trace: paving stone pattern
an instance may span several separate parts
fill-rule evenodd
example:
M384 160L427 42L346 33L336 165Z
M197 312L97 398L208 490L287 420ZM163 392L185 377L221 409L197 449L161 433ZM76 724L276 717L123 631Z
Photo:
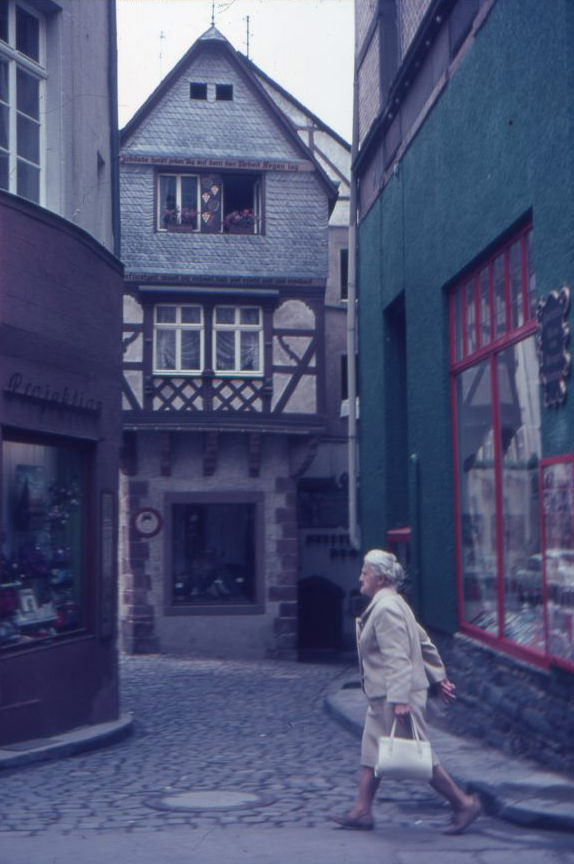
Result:
M148 656L122 659L123 711L134 712L136 723L134 735L117 746L1 774L0 832L35 834L48 828L64 832L116 829L120 831L167 830L175 826L203 827L234 824L284 826L327 825L329 812L348 808L353 798L358 771L359 741L326 714L323 705L325 695L349 674L349 667L270 662L193 661L168 657ZM378 823L409 824L432 821L438 825L448 817L446 809L429 788L404 783L387 784L377 809ZM187 812L151 807L161 797L202 790L254 793L267 803L252 808Z

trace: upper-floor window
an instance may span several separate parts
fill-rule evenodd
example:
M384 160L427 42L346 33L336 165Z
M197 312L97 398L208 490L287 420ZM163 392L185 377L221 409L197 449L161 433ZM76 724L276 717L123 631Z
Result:
M186 226L190 231L198 229L199 223L200 206L198 177L193 175L160 174L158 178L159 186L158 199L159 203L158 226L162 229L167 229L179 226Z
M158 305L155 310L154 368L156 372L163 372L200 373L203 365L203 350L204 332L202 307L197 305Z
M262 373L262 343L263 335L261 315L261 309L256 307L246 307L216 306L214 312L214 368L216 372Z
M35 202L41 202L42 136L41 115L46 70L43 64L44 46L44 21L41 16L12 0L4 0L0 5L0 188L13 192Z
M247 173L230 174L202 174L163 172L157 175L157 228L161 231L183 231L207 233L256 234L261 232L261 176Z
M194 304L158 304L154 311L154 353L153 366L155 374L202 374L209 359L206 355L206 343L209 336L212 347L212 369L219 374L240 374L259 375L263 373L263 329L261 308L251 306L218 306L205 310L203 306Z

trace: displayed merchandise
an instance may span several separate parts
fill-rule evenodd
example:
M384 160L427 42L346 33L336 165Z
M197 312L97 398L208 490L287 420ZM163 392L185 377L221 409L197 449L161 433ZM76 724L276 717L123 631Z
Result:
M428 782L432 776L432 761L431 746L429 742L421 739L414 719L409 715L413 737L412 739L396 737L396 731L397 719L395 718L392 725L390 736L383 736L379 738L377 764L375 768L376 777L415 780Z
M62 633L79 629L82 625L84 513L82 503L82 459L79 451L65 448L11 441L3 441L3 503L5 522L0 559L0 648L18 647L43 639L51 639Z

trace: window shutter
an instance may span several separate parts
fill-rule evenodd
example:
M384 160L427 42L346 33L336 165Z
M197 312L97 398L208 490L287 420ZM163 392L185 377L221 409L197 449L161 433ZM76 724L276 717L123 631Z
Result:
M218 233L221 229L221 193L222 189L221 176L219 175L210 174L201 177L201 232L206 233Z

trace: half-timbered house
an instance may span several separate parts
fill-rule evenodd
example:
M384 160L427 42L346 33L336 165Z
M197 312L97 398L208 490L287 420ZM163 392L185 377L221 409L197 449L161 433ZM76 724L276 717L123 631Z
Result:
M327 411L325 360L325 292L329 274L329 224L336 243L330 259L339 267L345 242L345 202L337 204L338 188L348 175L349 146L239 53L214 27L198 40L124 128L121 141L122 256L126 267L124 319L124 401L122 591L124 648L136 652L159 650L221 656L289 656L296 650L298 557L297 485L328 438L337 450L328 471L344 471L344 434L338 414L342 394L330 394L333 410ZM341 314L333 328L344 334L344 300L338 295L336 305ZM335 362L340 365L344 344L339 340ZM338 275L331 274L331 285L339 285Z

